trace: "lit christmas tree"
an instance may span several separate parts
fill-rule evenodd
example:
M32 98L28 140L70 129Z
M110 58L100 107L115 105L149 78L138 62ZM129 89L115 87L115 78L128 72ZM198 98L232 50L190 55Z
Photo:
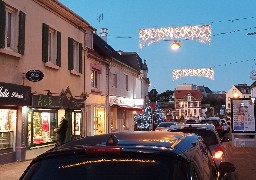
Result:
M138 114L137 113L134 117L135 125L135 131L147 131L152 130L152 108L150 106L150 102L148 102L145 107L144 109L144 113ZM163 112L156 103L156 107L154 108L153 117L154 125L154 129L160 122L164 122L166 118L165 119L165 114Z

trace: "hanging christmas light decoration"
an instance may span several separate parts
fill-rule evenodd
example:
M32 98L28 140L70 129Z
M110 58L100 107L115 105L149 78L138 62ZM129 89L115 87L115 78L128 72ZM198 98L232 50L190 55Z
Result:
M214 70L211 68L202 68L200 69L174 69L172 72L173 81L174 80L178 80L176 79L184 77L189 76L196 76L210 78L208 79L214 80Z
M191 40L195 40L202 43L210 43L211 41L211 25L199 25L197 26L185 26L177 27L159 28L141 29L139 32L139 44L140 48L142 48L150 45L155 42L157 42L163 40L173 40L182 39Z

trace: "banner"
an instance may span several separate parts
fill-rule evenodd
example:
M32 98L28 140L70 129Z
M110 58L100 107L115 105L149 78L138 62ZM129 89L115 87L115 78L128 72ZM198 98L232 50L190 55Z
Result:
M231 101L231 106L232 124L232 131L233 133L238 132L251 133L255 132L255 104L254 100L253 100L249 98L232 98Z

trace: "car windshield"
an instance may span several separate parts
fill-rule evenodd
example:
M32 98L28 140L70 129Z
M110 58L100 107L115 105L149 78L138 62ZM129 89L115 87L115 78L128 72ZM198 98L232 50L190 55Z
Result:
M157 126L160 127L171 127L169 126L174 125L174 123L168 122L164 122L166 123L161 123Z
M194 133L202 137L205 142L208 146L213 145L219 144L219 142L217 138L215 133L213 131L209 130L202 129L190 128L192 129L187 128L184 128L180 129L176 129L171 131L179 132L190 133Z
M98 156L90 157L83 155L78 156L58 157L53 158L44 160L40 162L35 163L32 167L30 173L26 174L25 179L34 180L59 179L92 180L111 180L115 179L128 180L172 180L178 179L183 180L187 179L188 165L184 160L163 156L141 155L133 155L129 155L115 156Z

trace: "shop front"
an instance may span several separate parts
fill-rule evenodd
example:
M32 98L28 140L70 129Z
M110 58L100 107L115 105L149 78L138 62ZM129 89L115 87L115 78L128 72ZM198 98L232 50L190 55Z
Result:
M143 109L144 101L143 99L134 99L122 97L110 96L109 102L110 106L110 132L125 132L130 131L128 132L134 131L134 115L135 111L140 111Z
M105 134L108 132L107 127L107 120L106 113L107 111L105 103L106 103L106 97L104 96L94 94L90 94L89 98L87 100L86 105L87 103L86 110L86 115L87 123L85 128L87 129L86 134L86 136L91 136L96 135Z
M59 127L60 122L62 117L65 117L69 122L67 134L66 141L77 138L81 137L82 131L83 115L82 110L84 107L84 99L76 99L72 97L67 98L66 96L52 96L40 94L38 95L32 95L32 106L27 109L27 144L26 159L30 159L42 153L55 146L57 139L57 135L54 129Z
M0 82L0 164L4 164L7 163L14 162L20 159L20 155L23 147L25 146L22 140L22 134L24 129L23 120L24 108L31 105L31 88L27 86L23 86L14 84Z

